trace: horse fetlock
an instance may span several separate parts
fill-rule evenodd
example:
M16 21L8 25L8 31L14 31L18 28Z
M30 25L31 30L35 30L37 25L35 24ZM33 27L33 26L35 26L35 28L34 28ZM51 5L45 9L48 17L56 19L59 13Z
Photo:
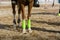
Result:
M20 23L21 21L22 20L18 19L17 22Z
M13 23L13 28L16 29L16 20L14 18Z
M14 18L13 23L16 24L16 20Z

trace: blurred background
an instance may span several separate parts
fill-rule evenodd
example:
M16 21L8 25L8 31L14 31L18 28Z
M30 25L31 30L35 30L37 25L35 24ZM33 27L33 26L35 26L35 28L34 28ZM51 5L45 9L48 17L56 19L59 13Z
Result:
M53 13L58 13L59 11L59 4L60 0L38 0L39 2L40 7L33 7L33 9L38 9L39 10L35 12L40 12ZM10 8L8 7L11 7L11 0L0 0L0 8L6 7ZM54 4L52 7L53 2ZM34 11L35 11L36 10L34 10Z

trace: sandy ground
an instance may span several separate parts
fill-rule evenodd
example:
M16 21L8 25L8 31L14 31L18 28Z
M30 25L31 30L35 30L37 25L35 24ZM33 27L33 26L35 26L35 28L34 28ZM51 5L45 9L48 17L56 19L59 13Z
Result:
M31 25L33 25L31 26L32 27L32 33L22 34L22 28L19 28L18 30L13 29L13 23L12 22L13 21L13 15L12 15L12 11L11 8L2 8L0 9L0 40L60 40L60 17L59 16L56 16L56 14L52 13L50 14L50 13L48 14L48 13L38 13L41 12L39 11L40 9L39 8L35 8L35 9L33 7L32 14L31 14L31 21L32 21L32 24ZM16 20L18 16L16 16ZM26 13L28 13L26 12ZM27 11L27 10L26 10Z

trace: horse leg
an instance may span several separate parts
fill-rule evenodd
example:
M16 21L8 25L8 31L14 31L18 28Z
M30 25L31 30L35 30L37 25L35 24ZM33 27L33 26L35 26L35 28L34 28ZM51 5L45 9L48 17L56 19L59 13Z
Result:
M26 22L25 17L25 9L23 8L25 8L24 4L21 4L22 12L22 23L23 33L26 33L26 25L25 20Z
M21 10L21 6L18 6L18 22L17 20L18 24L18 27L20 27L20 21L21 23L20 16Z
M28 21L27 19L28 24L27 22L28 29L30 33L32 32L31 29L31 19L30 21L31 14L31 10L33 6L33 2L31 2L30 4L29 2L28 9L28 16L27 17Z
M53 0L52 8L54 5L55 0Z
M12 4L13 15L13 26L16 27L16 23L15 14L16 16L15 5L17 4L13 3Z

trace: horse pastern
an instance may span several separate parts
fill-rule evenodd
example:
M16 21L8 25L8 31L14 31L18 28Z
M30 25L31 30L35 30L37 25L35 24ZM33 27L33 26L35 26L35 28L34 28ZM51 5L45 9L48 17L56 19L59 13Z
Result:
M24 28L22 33L25 34L27 33L25 29Z
M21 21L19 18L17 22L20 23Z
M32 30L30 29L27 30L29 31L27 32L32 33Z
M16 20L14 18L13 23L16 24Z

